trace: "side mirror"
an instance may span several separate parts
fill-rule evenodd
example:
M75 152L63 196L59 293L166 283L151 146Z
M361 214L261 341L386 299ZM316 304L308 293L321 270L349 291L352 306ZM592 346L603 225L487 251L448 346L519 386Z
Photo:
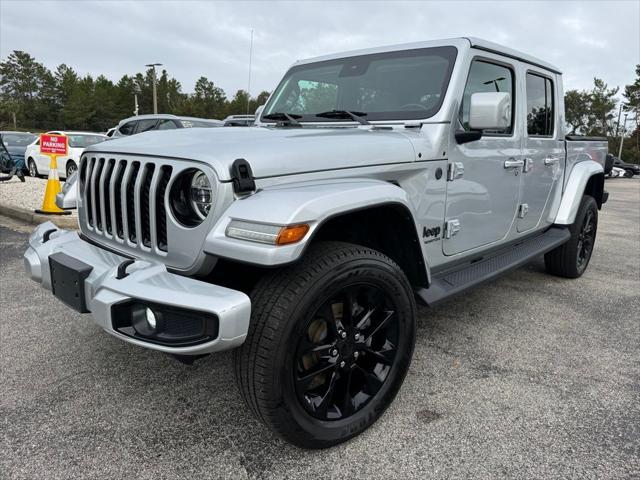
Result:
M470 104L469 125L472 130L497 130L507 128L511 123L511 95L506 92L479 92L471 95Z

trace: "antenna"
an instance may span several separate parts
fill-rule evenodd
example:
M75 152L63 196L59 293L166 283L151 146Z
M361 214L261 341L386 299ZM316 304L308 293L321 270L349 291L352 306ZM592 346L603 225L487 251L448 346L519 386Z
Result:
M254 31L252 27L251 32L250 48L249 57L249 67L248 78L247 99L247 106L246 113L249 114L250 102L251 79L252 54L253 36Z

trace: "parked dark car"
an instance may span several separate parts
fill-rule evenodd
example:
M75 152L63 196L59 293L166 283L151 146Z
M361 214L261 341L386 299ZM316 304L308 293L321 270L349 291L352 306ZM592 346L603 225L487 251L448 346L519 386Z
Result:
M37 135L27 132L1 131L0 135L4 144L12 159L16 168L21 171L26 171L27 169L25 161L25 151L28 146L36 140Z
M613 166L618 168L625 169L625 178L630 178L636 175L640 175L640 165L624 162L620 159L618 157L614 157Z

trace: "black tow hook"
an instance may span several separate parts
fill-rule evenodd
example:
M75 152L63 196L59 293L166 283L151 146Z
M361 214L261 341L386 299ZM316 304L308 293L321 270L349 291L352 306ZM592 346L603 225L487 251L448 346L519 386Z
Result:
M132 259L129 259L122 262L118 265L116 277L119 280L125 278L129 275L126 270L128 269L126 268L136 262Z
M191 365L197 360L201 358L209 356L210 354L206 353L208 354L191 355L171 354L170 355L181 363L185 364L186 365Z

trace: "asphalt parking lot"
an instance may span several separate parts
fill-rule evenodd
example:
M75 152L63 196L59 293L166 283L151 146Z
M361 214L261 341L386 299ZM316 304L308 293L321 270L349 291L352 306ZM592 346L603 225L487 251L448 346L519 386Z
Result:
M415 356L406 382L392 407L373 428L348 443L325 451L302 451L279 440L249 414L234 385L229 354L214 355L187 367L164 355L125 344L101 331L89 318L72 312L25 277L21 259L30 229L0 216L0 414L0 478L22 479L118 478L404 478L638 478L640 474L640 179L607 180L610 199L601 213L596 249L587 273L579 280L565 280L545 275L542 259L433 310L421 310Z

